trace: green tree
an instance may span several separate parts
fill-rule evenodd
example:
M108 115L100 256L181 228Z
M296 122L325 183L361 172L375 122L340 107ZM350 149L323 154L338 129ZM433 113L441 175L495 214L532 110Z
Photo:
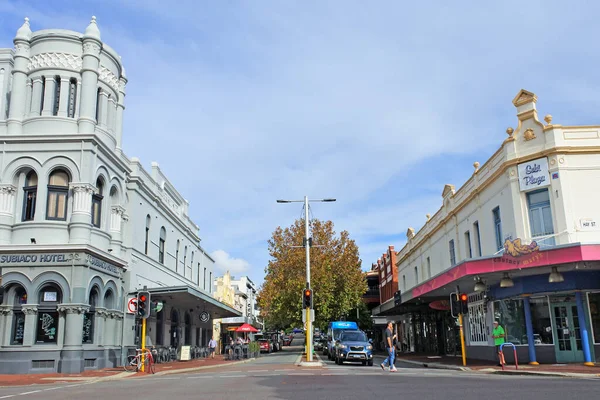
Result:
M311 288L313 292L313 303L315 311L315 326L324 327L330 321L339 319L348 315L361 302L361 298L367 289L366 279L361 269L358 247L347 231L343 231L337 236L332 222L314 219L309 223L313 244L311 250ZM298 219L288 228L277 227L268 243L270 260L265 270L266 276L258 297L259 304L263 316L268 324L281 327L302 326L302 292L306 283L306 262L304 249L296 247L303 243L304 231L304 220Z

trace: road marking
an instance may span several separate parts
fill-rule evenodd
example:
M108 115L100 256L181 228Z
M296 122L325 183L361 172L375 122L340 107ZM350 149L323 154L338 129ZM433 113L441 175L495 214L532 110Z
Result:
M15 397L17 395L8 395L0 397L0 399L11 398L11 397Z
M31 394L38 393L42 391L40 390L36 390L34 391L27 392L21 393L20 392L19 396Z
M251 370L253 371L249 371L252 372L268 372L268 370Z
M217 377L222 378L232 378L243 377L247 377L247 375L221 375Z

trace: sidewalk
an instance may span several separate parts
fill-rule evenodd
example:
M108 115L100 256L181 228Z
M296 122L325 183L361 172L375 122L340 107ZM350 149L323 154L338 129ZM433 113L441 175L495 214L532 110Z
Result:
M600 365L590 367L579 364L541 364L536 366L527 364L520 365L515 370L515 364L511 362L512 358L507 358L507 363L504 370L496 364L489 361L467 359L467 366L463 367L461 357L445 356L432 356L401 354L395 358L400 361L431 368L460 370L467 371L474 371L484 373L509 374L522 374L556 376L583 377L600 377Z
M239 361L227 361L223 360L223 356L219 355L212 359L198 359L187 361L178 361L155 365L156 374L152 375L145 372L125 372L122 367L99 370L91 370L85 371L79 374L61 374L57 373L49 374L22 374L18 375L6 374L0 374L0 387L7 386L19 386L62 383L82 383L96 381L103 381L128 378L137 378L149 376L164 375L178 373L182 373L210 368L214 368L248 362L254 359L247 359Z

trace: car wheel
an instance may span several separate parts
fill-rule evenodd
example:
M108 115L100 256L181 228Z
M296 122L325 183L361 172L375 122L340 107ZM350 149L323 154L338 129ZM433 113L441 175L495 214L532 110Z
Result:
M368 366L373 366L373 360L369 360L368 362Z

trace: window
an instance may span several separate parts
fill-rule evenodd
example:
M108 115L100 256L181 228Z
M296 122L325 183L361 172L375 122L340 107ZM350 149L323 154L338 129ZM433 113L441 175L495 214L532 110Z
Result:
M184 249L183 267L183 274L185 275L186 268L187 264L186 262L187 256L187 246L185 246Z
M65 221L67 214L67 204L69 177L65 171L61 170L55 170L50 174L48 188L48 195L46 219L51 220L60 220Z
M106 291L104 298L103 306L107 309L115 309L114 299L114 295L113 291L109 289L109 290Z
M481 257L482 256L481 239L479 225L478 221L476 221L475 223L474 221L473 228L475 233L477 244L477 256Z
M554 234L552 215L548 188L543 190L527 193L527 199L529 210L531 234L532 238ZM555 237L542 239L539 244L553 246L555 243Z
M552 324L550 315L548 299L546 296L541 298L530 298L530 306L534 337L534 345L545 344L553 344ZM526 334L523 343L523 344L527 344L528 342Z
M415 266L414 268L415 284L415 285L419 283L418 268L418 266Z
M180 240L177 240L176 245L176 251L175 270L177 273L179 266L179 256Z
M164 264L165 242L166 240L166 229L162 226L160 231L159 246L159 256L158 261L162 264Z
M99 87L97 91L96 108L95 115L96 123L99 123L100 111L100 105L102 93L102 91Z
M600 344L600 293L589 293L588 295L590 316L591 318L591 323L593 334L594 343Z
M465 241L466 253L469 259L473 257L472 252L471 240L470 231L466 231L464 235L465 237Z
M53 344L57 343L57 339L59 323L59 314L56 307L62 302L62 293L59 288L53 285L47 285L40 290L38 310L37 326L36 331L36 343L49 344Z
M449 249L451 266L454 266L456 263L455 250L454 241L453 239L449 241Z
M55 78L54 76L55 86L54 101L52 115L57 116L59 108L61 91L61 80L60 76L56 76Z
M207 270L205 266L204 268L203 279L203 287L205 291L206 289L206 274Z
M500 324L504 329L506 334L506 341L516 344L523 344L526 340L525 317L523 304L522 300L513 300L507 299L505 300L494 301L494 320L498 320Z
M13 304L13 324L12 328L10 344L13 345L21 345L23 344L25 325L25 315L22 310L22 305L27 303L27 295L25 291L22 287L16 288Z
M146 220L145 239L145 249L144 251L146 255L148 255L149 241L149 235L151 219L150 215L147 215Z
M496 250L499 250L503 248L502 228L501 224L501 220L500 211L499 207L497 207L492 211L493 213L493 217L494 227L496 242Z
M42 77L42 83L40 101L41 99L39 106L39 111L38 115L40 115L43 110L43 106L45 98L45 94L46 90L45 91L46 83L46 78L44 77Z
M101 224L101 210L103 195L102 197L103 189L103 184L101 179L96 180L96 187L94 191L92 198L92 223L94 227L100 228Z
M199 287L200 278L200 274L201 266L199 261L197 264L197 279L196 283Z
M69 84L69 89L68 110L68 117L73 118L75 117L75 109L77 98L76 100L77 93L76 95L77 89L77 81L75 78L71 78Z
M209 272L209 293L212 293L212 272Z
M27 175L25 180L24 193L24 199L22 221L34 221L36 203L37 195L37 189L38 181L36 173L34 171L30 171Z
M484 299L484 293L478 293L469 295L468 301L468 305L469 337L469 343L472 344L487 345L488 337L488 330L486 324L486 317L487 313L486 306L486 302Z
M94 287L91 292L89 298L89 303L90 307L88 311L84 313L83 326L82 339L82 343L85 344L93 343L94 327L95 313L99 295L98 288Z
M402 276L403 284L403 290L406 291L406 276L404 275Z
M427 268L428 278L431 278L432 277L431 266L430 257L427 257Z

